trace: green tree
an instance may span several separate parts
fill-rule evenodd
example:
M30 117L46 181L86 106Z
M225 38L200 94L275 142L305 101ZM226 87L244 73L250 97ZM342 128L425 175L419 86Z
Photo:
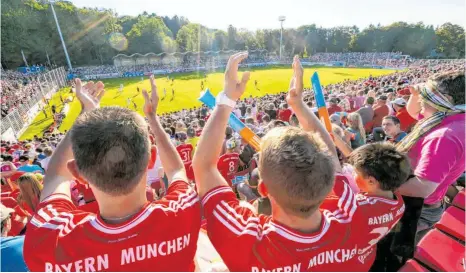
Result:
M444 53L447 57L458 58L465 58L465 30L461 26L454 24L446 23L441 26L435 31L437 38L437 48L438 52Z

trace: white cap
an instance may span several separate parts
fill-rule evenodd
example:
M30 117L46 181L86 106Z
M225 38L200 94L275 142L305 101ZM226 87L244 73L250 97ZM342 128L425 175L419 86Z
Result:
M391 102L394 104L404 106L406 105L406 101L402 98L398 98L393 101Z

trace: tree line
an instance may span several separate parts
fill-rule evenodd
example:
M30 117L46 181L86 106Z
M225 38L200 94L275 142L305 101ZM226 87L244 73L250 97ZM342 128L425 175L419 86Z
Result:
M262 29L255 31L244 29L238 29L230 25L226 31L208 28L202 25L190 22L187 18L175 16L169 17L145 12L137 16L119 16L112 10L92 8L79 8L67 1L54 2L55 9L72 64L76 66L89 65L112 64L114 56L120 53L124 54L199 51L238 50L249 50L262 49L278 53L280 45L280 29ZM465 32L463 27L449 23L436 27L422 23L411 24L404 22L396 22L389 25L373 25L361 30L355 26L345 26L329 28L320 27L313 24L283 30L283 54L290 56L298 54L304 57L321 52L392 52L399 51L412 56L422 58L429 56L448 58L465 58ZM2 0L1 19L1 61L4 68L13 69L24 64L21 53L22 49L29 64L48 64L47 54L52 64L65 65L65 57L50 6L47 0Z

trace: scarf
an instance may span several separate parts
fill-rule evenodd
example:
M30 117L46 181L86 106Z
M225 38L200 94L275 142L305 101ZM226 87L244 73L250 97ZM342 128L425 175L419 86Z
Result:
M420 91L419 93L424 102L428 104L437 110L431 117L425 118L418 121L417 125L413 128L412 132L405 137L399 142L397 146L397 150L401 152L408 152L417 142L417 141L432 129L437 126L448 116L464 112L464 110L456 106L451 103L439 92L435 92L437 89L437 85L434 81L430 80L425 84L420 87Z

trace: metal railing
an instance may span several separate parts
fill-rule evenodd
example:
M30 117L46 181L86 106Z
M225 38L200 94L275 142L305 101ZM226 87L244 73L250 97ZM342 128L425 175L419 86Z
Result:
M18 138L31 123L39 112L45 105L44 98L50 99L54 93L55 93L61 88L67 85L67 73L63 67L61 67L41 74L37 77L38 85L40 91L36 92L26 101L9 112L6 116L1 118L1 135L11 129L15 137Z

